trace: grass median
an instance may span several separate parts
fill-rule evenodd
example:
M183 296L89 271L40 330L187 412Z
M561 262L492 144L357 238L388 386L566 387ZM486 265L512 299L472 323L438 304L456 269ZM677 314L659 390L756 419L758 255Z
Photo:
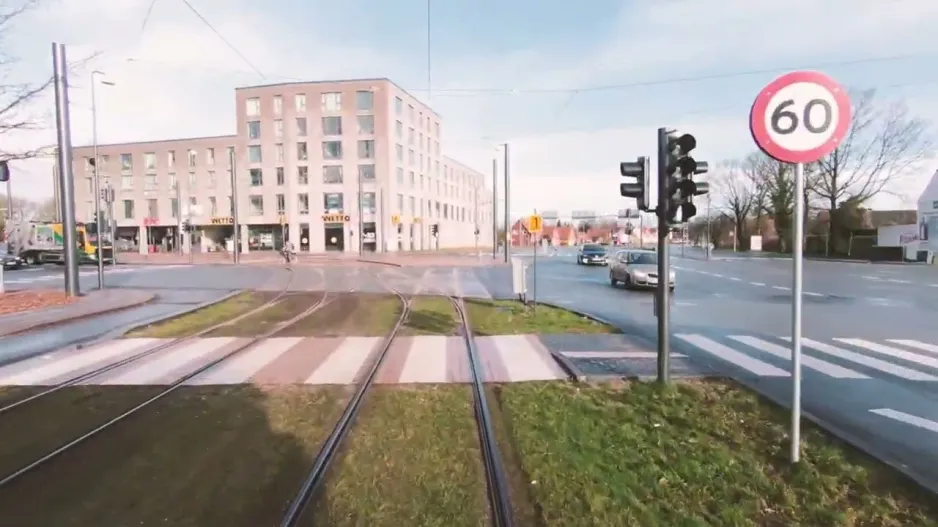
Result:
M516 384L498 388L499 400L541 517L537 523L553 526L667 526L682 525L927 526L938 525L933 497L903 481L886 467L839 444L810 425L803 432L804 453L800 467L788 464L786 433L788 414L730 383L718 382L683 383L663 388L654 384L636 382L594 387L554 383Z
M243 292L225 300L183 315L132 330L124 335L125 338L174 338L190 335L232 319L262 305L273 298L276 293L258 292Z
M467 299L465 303L474 334L478 336L499 335L534 334L601 334L620 333L617 329L611 326L560 308L538 304L536 309L514 300L489 300Z

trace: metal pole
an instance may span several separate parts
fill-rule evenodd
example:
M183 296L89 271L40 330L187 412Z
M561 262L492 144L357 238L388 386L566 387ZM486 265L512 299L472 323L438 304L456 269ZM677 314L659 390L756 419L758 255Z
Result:
M175 183L176 199L176 214L177 226L175 240L175 250L182 254L183 250L182 245L184 239L182 231L182 209L183 207L181 199L181 191L178 179Z
M536 313L537 297L537 251L539 243L539 237L537 232L531 232L535 239L533 250L533 274L532 278L533 284L532 290L533 302L533 312ZM534 212L535 216L537 213L536 208Z
M658 273L657 296L657 329L658 337L657 360L657 380L661 383L669 383L669 266L669 245L668 241L669 227L668 221L669 195L667 187L668 181L666 175L667 153L666 149L668 132L666 128L659 128L658 133L658 202L657 206L658 222L658 230L657 234L658 244L657 252L658 256L657 269Z
M381 231L381 240L382 252L386 253L387 249L385 225L385 212L383 192L383 188L378 187L379 208L379 212L380 212L378 220L379 222L379 227ZM377 239L376 244L377 246Z
M64 44L52 43L54 69L54 79L56 103L57 141L57 157L59 181L61 191L65 272L64 283L67 296L76 296L80 294L75 209L74 182L72 176L72 152L68 95L67 66L66 52Z
M711 255L711 227L712 223L711 218L711 198L708 192L707 199L707 217L706 240L706 259L709 260Z
M357 179L358 189L358 247L359 257L363 258L363 205L362 178L361 171L359 170Z
M97 265L97 274L98 288L103 290L104 284L103 249L102 236L102 217L100 203L101 198L98 165L96 110L95 83L94 72L91 76L92 119L93 147L93 181L94 203L96 233L97 239L96 245Z
M791 340L792 344L792 409L791 421L791 463L798 463L800 459L801 381L801 328L802 317L803 227L804 197L804 168L802 162L795 165L794 214L792 218L793 244L793 273L791 326L792 330Z
M62 222L62 200L59 174L57 165L54 165L52 173L53 179L54 198L55 208L55 222Z
M510 259L511 245L511 239L510 231L511 227L510 218L510 181L509 158L509 147L508 143L504 143L504 186L505 199L504 214L506 234L505 249L505 255L504 262L508 263Z
M232 198L232 202L231 211L233 223L233 263L238 264L240 261L240 226L238 212L237 175L236 174L236 157L234 148L232 148L229 154L230 168L230 179Z
M492 256L493 260L497 259L498 238L498 228L497 199L497 159L493 159L492 168L492 219L493 239Z
M115 214L114 211L114 203L115 193L113 188L109 185L107 186L108 206L108 215L111 238L112 256L112 267L117 265L116 256L117 249L116 248L116 231L117 227Z

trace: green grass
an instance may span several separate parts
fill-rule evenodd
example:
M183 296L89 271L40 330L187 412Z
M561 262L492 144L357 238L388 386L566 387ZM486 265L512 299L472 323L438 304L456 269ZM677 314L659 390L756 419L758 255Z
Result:
M416 389L384 388L372 392L324 489L310 509L310 525L349 526L452 527L482 526L487 524L485 480L473 414L471 394L467 386L448 385Z
M257 313L251 315L233 324L223 326L209 333L205 337L250 337L263 335L275 329L278 325L299 315L319 301L322 293L312 293L310 294L293 294L286 296L275 304Z
M418 297L412 299L410 311L404 325L401 329L399 335L404 336L437 335L458 335L460 327L455 309L450 300L442 297Z
M253 386L184 387L149 408L1 489L0 504L4 525L74 527L94 525L250 526L276 525L311 466L314 456L342 409L343 389L305 386L281 387L264 391ZM89 412L86 407L115 409L141 397L141 388L108 387L75 388L76 393L44 406L44 413L32 412L33 426L18 428L16 436L29 434L35 439L56 436L55 424L75 412ZM44 439L48 443L71 439L76 430L59 431L57 440ZM29 460L25 438L19 441L20 462ZM85 431L101 420L87 419ZM17 455L8 446L3 457Z
M255 292L243 292L228 299L184 315L154 324L141 327L124 334L124 338L166 338L186 336L221 323L247 312L265 303L271 298L270 294Z
M474 334L479 336L494 335L539 334L560 334L564 333L581 334L597 334L620 333L616 328L581 316L564 309L540 305L535 310L515 300L500 300L494 301L486 300L466 299L465 303Z
M553 526L695 526L699 525L758 526L937 526L934 497L906 484L888 469L842 446L812 427L804 428L802 465L794 468L787 462L787 414L743 390L723 382L696 382L667 387L637 382L617 386L581 387L559 383L514 384L499 388L502 409L510 422L512 438L541 514L538 524Z
M278 333L281 337L341 337L348 336L377 337L386 336L400 317L401 303L397 296L363 293L345 293L331 299L322 308Z

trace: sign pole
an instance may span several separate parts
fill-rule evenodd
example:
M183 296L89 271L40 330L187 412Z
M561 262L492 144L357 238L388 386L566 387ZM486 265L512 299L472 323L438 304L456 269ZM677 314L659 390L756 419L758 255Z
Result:
M230 174L230 178L232 202L231 210L233 226L233 264L239 264L240 260L240 229L238 213L237 174L236 176L236 157L234 147L229 151Z
M803 252L804 181L804 163L795 163L794 212L792 219L793 269L792 304L791 308L792 354L792 396L791 435L791 463L798 463L800 459L801 386L801 338L802 328Z
M74 297L80 295L79 266L77 251L77 228L76 224L74 182L72 167L73 156L72 151L68 91L66 50L64 44L52 43L53 54L57 131L57 160L59 183L61 191L61 207L63 226L63 235L65 274L64 283L67 296Z
M538 232L540 232L540 220L537 216L537 212L535 208L531 223L536 223L531 227L536 227L536 229L532 228L532 233L535 237L535 241L533 251L533 289L532 293L533 297L533 312L536 313L537 299L537 258L539 239Z

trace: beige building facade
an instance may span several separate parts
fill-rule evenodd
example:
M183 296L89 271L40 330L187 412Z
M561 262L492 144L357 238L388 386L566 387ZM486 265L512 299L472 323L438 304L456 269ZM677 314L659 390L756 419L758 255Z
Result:
M485 187L486 176L443 155L442 120L433 111L387 79L281 84L236 89L237 130L235 135L98 146L98 165L102 186L113 188L113 212L118 228L118 238L134 242L140 251L174 249L176 244L204 251L224 250L232 248L233 224L230 160L233 154L236 170L237 208L243 250L279 249L287 239L303 252L428 250L452 247L490 246L492 242L492 192ZM73 148L77 220L94 221L92 146ZM194 227L191 241L178 237L180 224L187 219Z

